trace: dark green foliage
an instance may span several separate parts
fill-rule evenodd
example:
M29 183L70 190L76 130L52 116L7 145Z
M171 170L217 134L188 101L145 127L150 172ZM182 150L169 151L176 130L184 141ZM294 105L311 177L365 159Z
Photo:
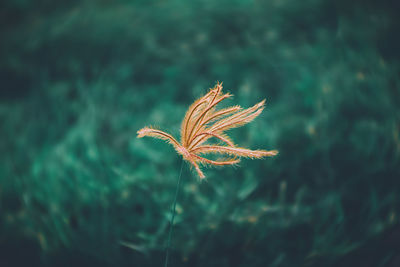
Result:
M163 264L170 208L178 176L180 159L169 145L153 140L135 138L137 129L149 124L159 126L177 136L181 120L188 106L218 80L224 82L224 89L235 95L235 102L246 107L267 97L267 109L255 122L232 132L239 145L251 148L277 149L281 152L276 158L259 161L244 160L239 168L207 169L207 181L202 182L185 166L172 245L170 266L398 266L400 251L400 74L398 5L396 1L246 1L178 1L53 1L7 0L0 3L0 134L0 266L77 266L159 266Z

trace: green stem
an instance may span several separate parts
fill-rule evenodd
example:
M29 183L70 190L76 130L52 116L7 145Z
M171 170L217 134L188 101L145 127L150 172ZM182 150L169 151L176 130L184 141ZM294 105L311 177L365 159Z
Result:
M176 212L176 207L177 199L179 191L182 173L183 170L184 160L182 159L181 167L176 189L173 205L171 212L172 212L172 216L170 224L168 238L166 252L165 267L169 266L168 265L169 253L171 239L173 227L174 220Z

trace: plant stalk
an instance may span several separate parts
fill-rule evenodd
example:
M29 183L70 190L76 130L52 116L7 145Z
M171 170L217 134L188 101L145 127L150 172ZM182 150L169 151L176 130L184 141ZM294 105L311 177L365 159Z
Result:
M166 250L165 267L169 266L168 265L169 254L170 248L171 238L173 229L173 225L176 212L176 207L177 199L179 191L181 180L184 163L184 161L182 158L181 169L180 167L180 172L177 184L176 189L174 200L171 211L172 215L170 223L168 238Z

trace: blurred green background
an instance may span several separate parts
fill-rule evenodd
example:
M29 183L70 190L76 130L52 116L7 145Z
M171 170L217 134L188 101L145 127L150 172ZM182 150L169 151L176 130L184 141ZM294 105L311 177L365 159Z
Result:
M400 266L400 43L398 11L400 7L397 1L247 0L96 1L2 0L0 6L0 266L163 266L168 225L181 159L169 145L157 140L136 138L136 131L146 125L155 125L178 136L180 123L189 105L219 81L224 82L224 90L235 95L226 105L239 104L245 107L267 98L267 108L252 124L229 132L240 146L280 150L278 157L262 160L243 160L239 168L206 169L207 180L200 182L195 173L185 165L172 244L171 266Z

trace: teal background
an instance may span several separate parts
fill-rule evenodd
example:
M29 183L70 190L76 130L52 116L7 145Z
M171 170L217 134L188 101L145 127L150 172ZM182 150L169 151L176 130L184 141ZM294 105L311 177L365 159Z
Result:
M397 1L241 0L97 1L3 0L0 6L0 266L163 266L169 218L181 160L170 145L150 138L136 139L136 131L147 125L154 125L179 137L180 123L189 105L219 81L223 82L225 91L235 95L222 106L238 104L247 107L267 98L266 110L253 123L229 132L238 145L250 148L278 149L280 153L277 157L263 160L243 160L238 168L206 168L206 181L199 181L195 173L185 164L172 243L170 266L400 266L400 39Z

